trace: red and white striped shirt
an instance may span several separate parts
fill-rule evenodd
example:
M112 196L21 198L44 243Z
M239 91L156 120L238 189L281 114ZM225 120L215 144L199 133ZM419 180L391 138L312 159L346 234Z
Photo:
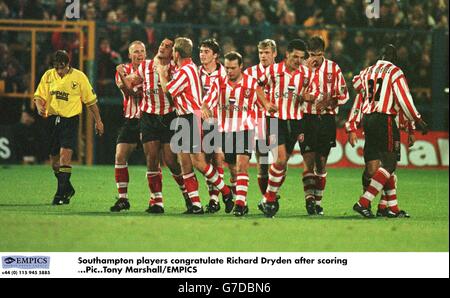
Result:
M265 139L266 133L266 120L265 122L266 111L262 105L258 105L258 108L256 112L256 119L255 136L259 139ZM246 69L243 73L253 77L258 80L264 76L266 71L267 67L265 67L260 63ZM268 96L270 88L266 85L264 89L265 94L267 99L270 97Z
M167 97L164 93L161 87L159 80L159 76L156 70L155 60L144 60L140 65L138 69L138 74L143 80L143 100L141 101L140 108L142 111L150 114L165 115L173 111L174 111L174 107L170 105L170 103ZM171 61L169 68L169 73L172 74L175 70L175 64Z
M351 109L347 120L345 126L347 132L353 132L357 131L359 127L362 120L363 115L362 111L363 107L363 93L358 93L354 101L354 103ZM410 133L415 130L415 123L413 120L409 120L401 110L399 110L396 119L397 126L401 129L406 131Z
M137 98L130 95L128 96L124 93L120 87L123 83L117 71L116 70L115 79L116 85L118 86L121 91L123 95L123 109L124 117L128 119L140 118L141 114L141 112L139 108L139 104L142 99L143 98ZM124 64L124 70L127 76L128 75L132 73L135 72L133 69L132 63L127 63L129 64ZM142 84L134 87L135 90L142 88Z
M377 112L392 115L397 115L401 110L409 121L417 121L421 117L414 104L405 76L400 68L387 61L380 60L375 64L361 71L359 75L355 76L353 80L353 85L357 92L362 94L362 105L361 109L362 113L367 114Z
M171 81L168 83L167 88L173 99L178 115L184 115L193 113L201 110L202 96L202 91L201 82L197 66L193 63L191 59L187 59L174 75Z
M199 73L202 85L202 90L204 95L208 93L214 82L219 76L221 77L225 77L226 73L225 69L223 65L219 63L217 63L217 67L213 72L209 73L206 70L203 66L199 66Z
M312 70L314 76L314 80L319 92L322 96L328 94L337 99L337 107L333 109L328 108L319 112L316 107L316 102L305 102L305 108L304 112L310 114L329 114L336 115L338 112L338 106L344 105L349 99L348 91L344 77L341 70L336 63L325 58L321 65L317 68Z
M260 83L269 86L269 95L270 101L278 107L278 112L270 115L273 117L277 117L283 120L289 120L293 119L300 120L303 116L303 102L301 99L306 92L313 94L314 96L318 96L318 92L312 79L312 72L305 66L301 65L299 69L291 73L288 70L284 61L283 62L271 65L267 68L264 76L258 80Z
M228 77L221 77L215 81L211 90L205 98L205 102L209 109L217 109L219 132L236 132L254 129L257 106L256 105L258 99L256 91L258 87L258 83L256 79L243 73L240 81L234 84L229 81Z
M407 121L411 122L407 125L412 129L414 126L414 121L420 120L420 115L415 106L403 71L398 67L388 61L378 60L376 64L366 68L353 78L353 86L358 93L346 124L347 131L355 131L361 120L362 114L381 113L391 115L399 116L400 125L404 125Z

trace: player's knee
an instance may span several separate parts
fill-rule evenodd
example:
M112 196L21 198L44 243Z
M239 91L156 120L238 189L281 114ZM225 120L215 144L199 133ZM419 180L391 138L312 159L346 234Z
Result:
M52 160L52 168L54 172L58 172L59 170L59 162L53 162Z
M116 153L115 158L115 163L118 164L126 164L127 162L127 160L124 154L118 153Z
M278 168L283 168L283 169L287 167L287 159L278 159L275 163Z

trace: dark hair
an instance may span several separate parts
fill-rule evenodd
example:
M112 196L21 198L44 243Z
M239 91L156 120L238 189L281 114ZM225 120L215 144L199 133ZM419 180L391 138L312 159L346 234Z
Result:
M298 50L302 51L307 52L307 46L305 42L303 40L299 39L294 39L290 41L287 47L287 51L290 53L294 51L294 50Z
M224 59L231 61L237 60L239 65L242 65L243 59L242 60L242 55L240 53L233 51L232 51L225 54Z
M310 38L310 40L308 42L308 50L312 52L319 51L324 51L325 49L325 43L322 37L317 35Z
M396 47L392 44L385 44L381 50L379 59L388 61L394 63L396 63L395 62L397 58L397 51Z
M70 61L68 53L64 50L57 50L53 55L52 60L52 64L54 68L60 68L64 67L68 65Z
M220 54L220 46L216 39L214 38L209 38L205 40L204 40L200 43L199 48L202 47L206 47L212 50L214 54Z

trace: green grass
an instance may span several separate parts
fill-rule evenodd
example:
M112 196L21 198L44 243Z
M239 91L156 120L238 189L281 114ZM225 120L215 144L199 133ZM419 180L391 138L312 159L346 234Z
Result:
M449 251L448 226L448 171L436 170L398 170L398 190L400 207L412 214L410 219L383 219L366 220L351 210L360 193L361 169L329 169L327 185L323 205L326 213L325 217L308 217L304 208L303 189L300 183L301 169L290 169L285 183L281 191L280 211L274 219L265 218L255 207L260 197L254 168L250 173L249 200L250 212L245 218L238 218L224 213L223 208L218 214L199 216L182 215L184 204L182 197L172 178L164 171L165 215L150 215L145 212L149 196L144 167L131 167L129 192L132 208L127 212L112 215L108 208L113 204L116 193L113 166L74 167L72 180L77 192L70 205L51 207L50 203L56 187L56 181L49 166L13 166L0 168L0 251L150 251L229 251L336 252ZM206 189L201 177L197 175L200 181L202 199L206 203Z

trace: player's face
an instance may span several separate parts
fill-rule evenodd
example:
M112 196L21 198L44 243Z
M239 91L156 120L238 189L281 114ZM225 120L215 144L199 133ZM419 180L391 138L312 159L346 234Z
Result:
M65 74L67 74L69 70L69 65L65 65L67 66L59 67L55 67L55 69L57 72L57 73L61 78L65 76Z
M275 58L277 54L277 52L272 50L272 48L268 47L266 48L262 48L258 49L259 59L260 63L265 67L266 67L274 63L275 62Z
M231 60L225 59L224 66L226 70L227 75L230 81L237 81L241 76L242 69L242 65L239 65L239 64L238 60Z
M129 50L129 57L133 65L134 64L139 64L146 59L146 50L144 45L142 44L135 44L131 46Z
M158 56L163 59L170 59L172 56L173 41L172 41L168 39L164 39L161 43L158 50Z
M200 47L200 52L199 57L202 64L203 65L207 65L212 63L216 61L217 57L217 54L214 54L214 53L210 48L201 46L203 47Z
M294 49L291 53L287 52L286 53L286 58L287 56L286 63L291 69L297 69L302 65L305 58L305 51L298 50Z
M315 68L319 67L322 63L324 58L324 52L320 50L319 51L309 52L308 64Z

